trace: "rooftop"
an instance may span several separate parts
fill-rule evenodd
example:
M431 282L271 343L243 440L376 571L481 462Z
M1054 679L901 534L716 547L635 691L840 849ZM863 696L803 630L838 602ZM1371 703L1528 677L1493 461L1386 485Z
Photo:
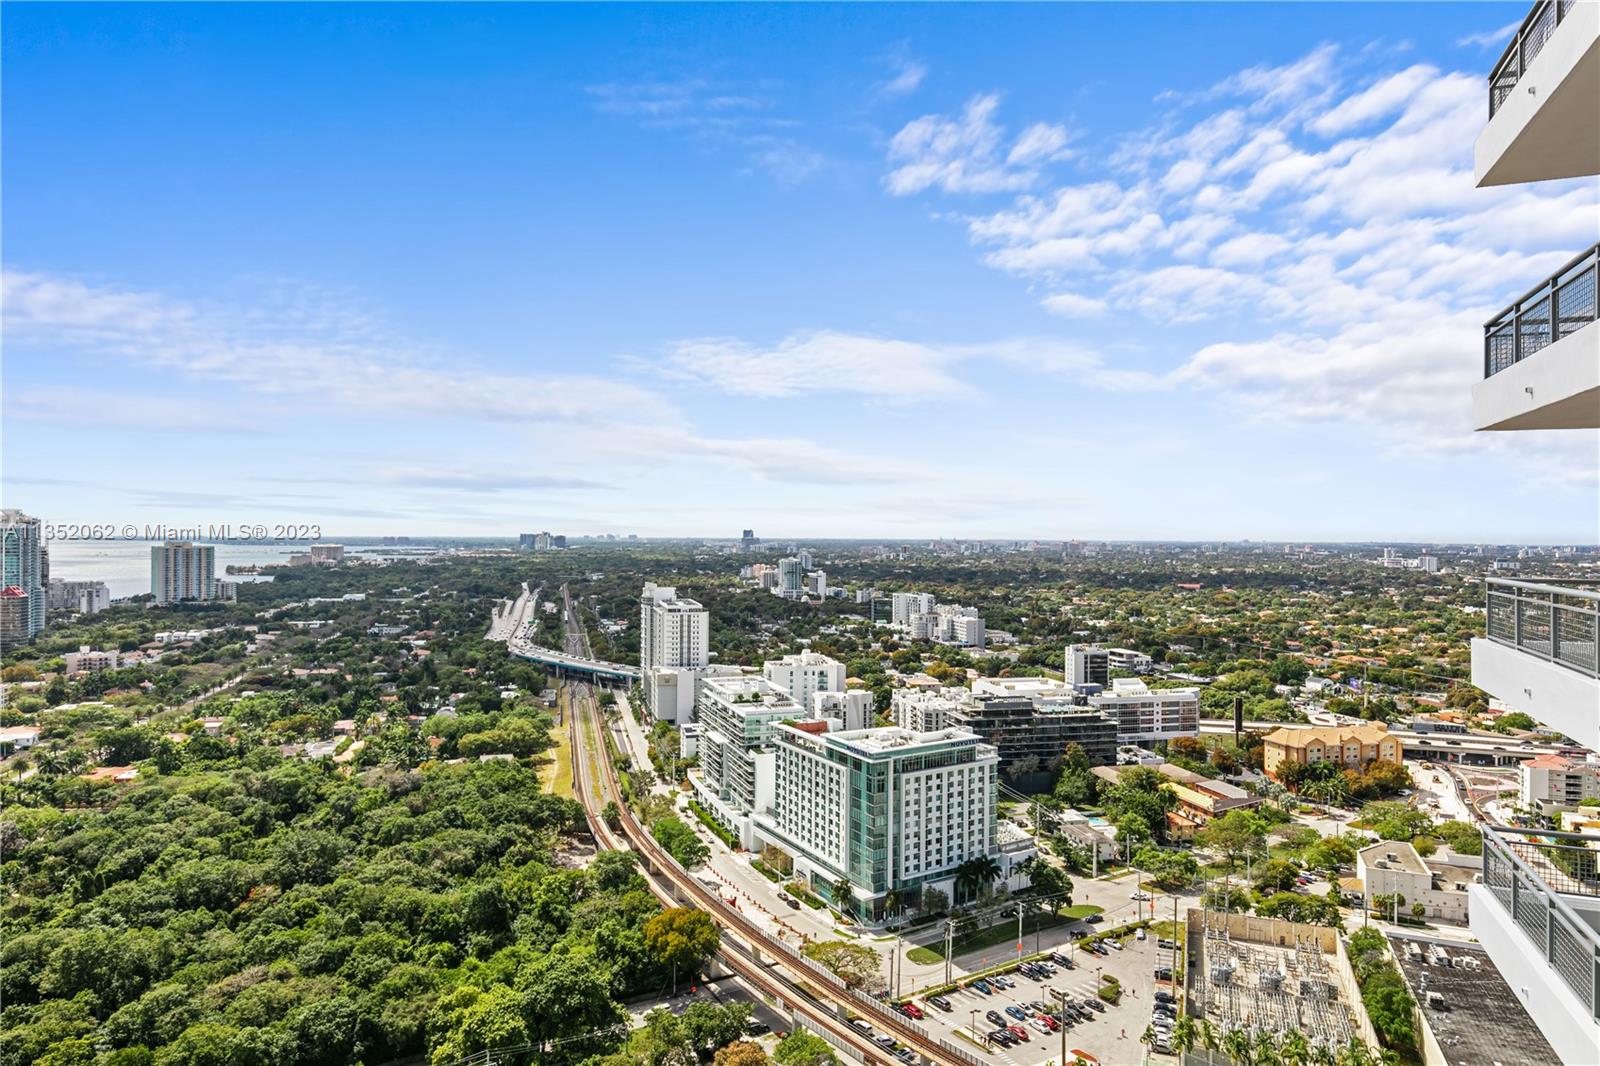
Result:
M1388 937L1400 970L1440 1048L1448 1066L1543 1066L1560 1060L1483 948L1454 941L1443 942L1420 936L1405 936L1391 932Z
M1358 856L1361 862L1368 866L1384 869L1402 870L1427 876L1430 872L1410 842L1394 841L1380 841L1358 850Z
M1389 737L1387 727L1378 723L1365 723L1360 725L1342 726L1322 726L1307 728L1293 728L1281 727L1267 734L1263 741L1299 747L1315 740L1324 744L1341 743L1348 741L1358 741L1364 744L1374 744Z

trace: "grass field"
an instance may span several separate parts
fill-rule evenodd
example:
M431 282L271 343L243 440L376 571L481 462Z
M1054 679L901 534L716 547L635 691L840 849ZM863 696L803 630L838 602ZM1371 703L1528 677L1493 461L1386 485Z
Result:
M572 781L571 744L569 731L571 720L571 710L567 702L567 695L564 689L558 697L563 720L570 724L551 730L555 744L544 756L545 761L540 770L544 792L567 798L574 798Z
M1018 932L1015 923L1005 921L955 941L952 949L956 955L1015 941ZM1099 912L1103 909L1093 904L1065 908L1056 915L1039 915L1024 923L1023 933L1025 937L1039 930L1055 927ZM909 950L906 957L913 962L927 964L945 959L943 940L932 945L915 947Z

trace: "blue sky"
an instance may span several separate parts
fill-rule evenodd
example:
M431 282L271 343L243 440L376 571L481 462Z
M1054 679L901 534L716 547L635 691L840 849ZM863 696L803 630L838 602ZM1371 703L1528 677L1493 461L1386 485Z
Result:
M4 33L5 502L58 522L316 522L332 533L509 534L524 529L657 535L928 536L1595 541L1600 502L1595 434L1472 434L1469 391L1481 365L1481 323L1596 237L1596 182L1475 190L1470 149L1486 113L1484 78L1525 4L1462 5L658 6L7 5Z

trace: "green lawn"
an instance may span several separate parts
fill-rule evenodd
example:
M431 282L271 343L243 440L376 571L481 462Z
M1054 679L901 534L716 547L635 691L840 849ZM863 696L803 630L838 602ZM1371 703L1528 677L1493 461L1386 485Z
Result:
M1064 908L1059 912L1064 918L1073 919L1082 919L1094 914L1101 913L1104 909L1098 905L1082 904Z
M956 939L953 948L956 955L1016 941L1017 925L1007 920L998 924L965 937ZM1055 927L1086 915L1075 915L1067 912L1078 908L1070 908L1057 915L1040 915L1024 922L1023 931L1024 938L1039 930ZM929 946L914 948L908 951L907 958L914 962L926 964L944 960L944 941ZM1088 907L1087 914L1099 911L1099 907Z

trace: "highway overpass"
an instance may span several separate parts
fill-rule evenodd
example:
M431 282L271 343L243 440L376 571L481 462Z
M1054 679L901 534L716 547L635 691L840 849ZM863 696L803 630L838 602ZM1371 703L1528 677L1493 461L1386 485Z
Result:
M1528 742L1505 736L1464 733L1422 733L1392 728L1389 733L1401 741L1405 758L1468 765L1508 767L1543 754L1559 754L1572 749L1559 744ZM1283 723L1246 720L1243 727L1249 732L1269 732L1278 728L1300 729L1321 728L1309 723ZM1233 733L1232 720L1207 719L1200 722L1202 733Z
M639 680L641 672L637 668L615 663L587 658L519 641L512 641L509 646L510 654L526 660L555 668L560 674L587 678L598 681L628 684Z

